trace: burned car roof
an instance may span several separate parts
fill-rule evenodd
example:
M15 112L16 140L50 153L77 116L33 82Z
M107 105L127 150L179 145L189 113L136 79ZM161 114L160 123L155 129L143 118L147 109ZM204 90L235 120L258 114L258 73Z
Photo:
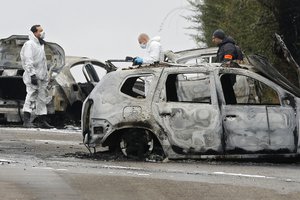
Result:
M299 97L300 97L300 88L288 80L284 75L268 62L267 58L261 55L253 54L255 55L246 55L244 59L248 65L242 66L250 70L258 73L271 80L275 82L290 92ZM167 50L166 55L170 57L170 61L174 63L190 64L195 64L195 65L203 63L213 63L217 53L218 49L217 47L210 47L208 48L199 48L191 49L180 51L174 53ZM284 44L282 40L280 41Z
M247 65L243 64L239 65L235 63L231 66L234 68L243 68L252 71L261 75L273 81L291 93L298 97L300 97L300 89L297 87L286 78L274 67L270 64L264 56L258 55L251 55L247 57L251 65ZM200 66L204 64L205 64L205 69L206 68L212 67L216 67L220 66L220 63L200 63L198 64L196 63L192 65L191 64L161 63L162 64L158 66L160 67L181 67L179 66L185 67ZM198 55L199 52L194 54L194 50L193 52L191 56L190 57L188 52L191 52L191 50L186 50L184 58L186 58L185 62L191 58L196 58L193 56ZM139 67L134 68L136 69L155 68L155 65L151 64L150 65L146 65ZM200 49L200 53L201 53L203 49ZM131 69L133 68L128 68Z

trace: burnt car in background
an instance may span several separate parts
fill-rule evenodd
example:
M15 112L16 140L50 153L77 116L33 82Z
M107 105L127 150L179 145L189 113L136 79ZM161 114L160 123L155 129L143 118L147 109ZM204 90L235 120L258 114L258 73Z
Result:
M181 64L192 64L207 63L211 63L215 62L218 49L217 47L211 47L207 48L203 48L189 49L181 51L175 52L170 51L170 50L165 52L165 55L168 61L171 62Z
M138 68L113 72L108 74L97 84L95 88L85 100L82 112L82 131L84 144L89 148L107 147L120 150L125 156L140 157L146 157L153 152L159 152L170 158L176 159L181 158L206 158L211 156L224 158L237 157L252 157L281 155L290 157L299 155L300 147L299 133L300 95L300 90L286 79L261 56L251 56L251 65L241 65L237 68L222 67L220 63L200 63L196 65L164 63L153 65L144 65ZM237 98L234 86L227 83L228 77L232 75L256 82L263 86L261 100L245 102Z
M55 43L47 42L45 46L46 55L50 78L49 87L49 95L53 96L52 100L48 106L48 113L52 120L56 122L62 122L65 120L73 120L80 121L81 107L84 100L91 91L102 76L111 71L116 70L97 60L84 57L66 57L62 47ZM22 122L22 109L26 94L26 88L23 82L22 76L24 72L21 64L20 51L24 43L28 40L28 36L22 35L14 35L0 40L0 120L3 122Z

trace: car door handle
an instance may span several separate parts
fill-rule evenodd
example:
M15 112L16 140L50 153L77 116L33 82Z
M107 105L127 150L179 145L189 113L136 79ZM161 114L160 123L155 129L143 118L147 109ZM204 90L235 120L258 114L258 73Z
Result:
M224 119L225 122L227 119L232 119L230 120L235 119L236 119L237 116L235 115L226 115Z
M238 116L234 115L226 115L226 118L236 118Z
M172 112L165 111L161 111L159 114L163 116L171 116L172 114Z
M160 104L159 103L158 108L159 115L164 116L171 116L173 112L171 107L170 109L169 105L168 107L167 104Z

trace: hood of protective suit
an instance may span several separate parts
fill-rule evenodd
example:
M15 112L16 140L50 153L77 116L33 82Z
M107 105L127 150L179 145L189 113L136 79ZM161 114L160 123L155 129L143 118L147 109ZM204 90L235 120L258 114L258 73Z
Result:
M32 33L28 35L30 36L22 35L13 35L7 38L3 39L0 40L0 67L6 69L23 69L20 57L20 52L23 45L29 38L34 41L38 43L40 42L38 40ZM55 43L47 42L46 43L44 48L46 54L48 69L52 68L52 71L57 72L59 72L65 64L65 53L62 47Z
M33 41L38 44L39 44L39 42L38 38L36 38L34 34L32 34L34 33L30 31L28 35L28 39Z
M161 41L161 37L160 36L156 36L152 38L149 40L149 44L150 43L153 41L161 42L159 41Z

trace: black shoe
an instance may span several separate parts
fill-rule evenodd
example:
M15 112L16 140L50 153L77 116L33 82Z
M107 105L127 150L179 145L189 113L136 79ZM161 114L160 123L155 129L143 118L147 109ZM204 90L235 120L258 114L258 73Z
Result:
M23 127L26 128L37 128L31 121L31 113L27 112L24 112L23 121Z
M41 124L41 128L47 128L48 129L55 128L55 127L51 125L46 121L42 121Z
M28 123L23 123L23 127L26 128L36 128L38 127L34 124L30 122Z
M37 123L38 127L40 128L44 128L48 129L55 128L55 127L49 124L46 120L46 116L40 115L42 116L38 116Z

